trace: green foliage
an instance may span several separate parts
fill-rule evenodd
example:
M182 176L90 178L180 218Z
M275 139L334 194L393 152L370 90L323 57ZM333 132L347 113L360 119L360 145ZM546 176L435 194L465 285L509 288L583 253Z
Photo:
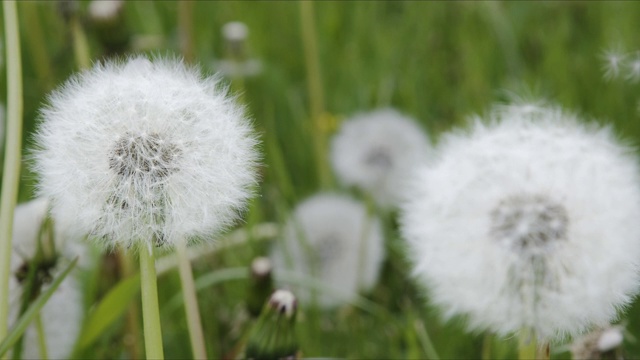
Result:
M630 51L640 49L637 33L640 2L528 2L328 1L314 3L320 68L325 100L327 132L330 136L342 120L355 113L390 105L417 119L435 142L443 132L464 124L466 116L485 111L495 102L518 96L544 98L590 118L612 125L618 134L634 146L640 141L638 84L602 79L603 51L620 43ZM262 138L264 155L261 186L247 216L247 226L265 221L282 222L295 204L319 189L313 146L314 131L311 120L298 3L287 1L252 2L195 1L192 22L195 62L210 73L226 51L220 28L227 21L242 21L250 27L249 56L262 62L263 73L251 78L227 80L245 103ZM429 337L441 358L479 358L484 344L490 344L492 358L514 358L516 340L466 333L463 318L444 322L437 310L428 305L428 295L411 280L394 220L387 221L389 254L379 285L358 303L329 311L300 307L297 323L300 347L305 357L388 358L429 358ZM246 244L225 249L194 263L194 271L199 285L199 299L209 356L215 359L238 353L253 324L245 309L249 271L242 273L254 257L267 254L268 245L251 240ZM76 71L69 26L58 14L55 1L19 2L24 62L25 117L24 138L27 148L48 92ZM88 304L92 304L79 345L82 355L103 358L128 358L122 315L138 291L136 275L119 281L117 271L108 285L118 284L109 290L107 285L85 284ZM124 14L134 47L145 42L152 46L128 52L180 53L176 2L127 1ZM190 352L184 313L176 310L180 304L180 284L176 272L160 276L159 290L166 358L179 358ZM108 56L93 27L86 28L93 61ZM636 301L627 312L630 334L640 335L640 305ZM30 199L34 188L34 175L24 168L19 199ZM627 354L640 355L640 343L625 343ZM0 98L6 98L6 75L0 70ZM86 15L87 2L81 2L80 15ZM98 266L108 268L106 257ZM6 352L9 339L0 348ZM567 358L566 353L552 355Z

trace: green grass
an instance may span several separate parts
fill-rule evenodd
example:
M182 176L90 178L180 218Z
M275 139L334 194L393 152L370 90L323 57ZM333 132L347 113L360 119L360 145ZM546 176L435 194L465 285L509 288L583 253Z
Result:
M640 48L637 32L640 2L509 2L505 3L406 1L329 1L314 3L326 112L338 123L353 113L390 105L417 119L436 143L441 133L463 124L468 115L485 112L494 102L507 100L513 95L542 97L589 118L612 125L617 133L632 145L640 144L639 85L620 80L604 81L602 51L619 43L630 52ZM263 139L264 161L260 198L255 200L247 217L249 224L264 221L282 222L295 203L319 190L315 162L298 3L292 2L195 2L193 22L196 63L210 73L213 62L225 53L220 27L233 19L244 22L250 27L250 55L263 61L262 75L244 80L242 97ZM480 355L484 335L465 333L463 319L443 323L436 309L427 306L427 294L406 278L407 266L400 253L389 258L380 285L365 297L385 310L373 313L351 306L328 312L302 308L298 324L304 356L363 358L425 358L416 324L423 322L442 358L474 358ZM57 12L55 2L20 2L25 98L24 138L27 149L47 93L75 71L70 30ZM251 325L244 312L247 281L232 280L203 290L199 298L209 355L220 358L229 353ZM136 35L158 35L164 41L152 53L178 54L176 2L127 2L125 16L131 32ZM168 311L162 307L181 289L177 272L162 276L159 282L160 302L166 358L180 358L190 353L187 329L182 308ZM267 251L261 243L230 248L194 264L195 277L227 267L247 266L253 258ZM93 346L78 357L116 358L124 356L123 319L107 329ZM515 357L514 339L491 339L494 357ZM634 304L625 316L631 335L640 336L640 304ZM19 199L24 202L32 196L35 177L25 166ZM100 59L104 51L91 28L87 27L93 60ZM87 305L94 304L107 291L108 285L99 286L87 291ZM6 98L6 76L4 66L0 75L0 99ZM627 354L640 356L640 343L625 343ZM387 229L393 241L400 241L393 221ZM81 2L81 15L85 13L87 3Z

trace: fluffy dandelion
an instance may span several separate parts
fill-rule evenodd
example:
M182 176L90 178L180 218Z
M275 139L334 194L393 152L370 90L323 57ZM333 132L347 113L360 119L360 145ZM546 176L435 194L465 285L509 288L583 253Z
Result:
M39 193L52 199L52 213L57 223L74 237L90 236L110 248L119 244L129 247L140 244L147 247L170 246L193 239L205 239L234 223L251 194L250 187L255 184L256 142L242 109L235 105L215 78L203 79L199 73L176 61L161 59L153 62L138 56L124 63L108 62L74 77L50 97L50 106L42 111L43 122L37 135L36 170L40 175Z
M285 226L282 240L272 251L273 266L276 277L287 282L283 274L290 270L293 274L316 278L329 291L321 290L316 294L308 289L300 289L296 291L300 300L305 303L316 301L321 307L331 307L339 305L357 296L359 290L370 290L377 281L384 256L383 234L379 220L369 215L364 205L346 196L325 193L314 196L299 204Z
M333 138L331 146L331 162L340 181L347 186L355 186L369 193L378 204L385 207L395 207L400 201L405 182L413 169L425 161L431 150L431 145L423 130L411 119L392 109L383 109L367 113L359 114L343 123L337 135Z
M59 236L54 237L52 247L55 253L44 259L40 259L38 264L32 264L40 247L47 246L41 242L40 230L48 212L48 200L38 199L15 207L13 234L13 246L11 260L11 276L9 284L10 302L10 324L14 323L19 315L25 299L26 284L30 267L35 265L35 280L44 287L40 290L45 290L49 282L63 270L65 263L80 255L80 264L88 264L88 258L85 247L79 243L65 241ZM42 323L46 349L41 349L38 340L39 336L35 325L31 325L25 333L21 348L22 358L29 359L41 358L43 353L54 359L69 358L79 334L83 315L82 292L72 272L60 285L56 291L42 309L40 315Z
M152 62L143 57L134 57L123 63L107 62L75 76L50 97L50 106L41 112L44 119L36 138L39 149L35 151L36 170L40 175L39 193L51 199L53 218L73 237L89 236L110 249L118 245L140 249L141 278L146 348L149 358L163 358L159 321L153 249L157 247L176 247L180 263L180 274L184 289L187 318L195 357L202 358L206 356L190 264L186 255L186 242L208 239L237 220L256 181L257 141L243 112L228 96L215 78L203 78L201 74L178 61L160 58Z
M416 274L429 285L432 301L443 308L447 317L459 314L467 315L471 327L506 334L521 330L534 331L541 339L550 340L558 335L578 333L593 325L605 325L615 318L617 310L630 302L638 287L638 263L640 256L640 178L637 164L630 149L618 143L609 129L580 123L577 117L560 109L529 104L496 108L486 123L476 118L470 131L453 133L445 137L434 162L420 171L409 191L411 198L403 207L402 230L408 243Z

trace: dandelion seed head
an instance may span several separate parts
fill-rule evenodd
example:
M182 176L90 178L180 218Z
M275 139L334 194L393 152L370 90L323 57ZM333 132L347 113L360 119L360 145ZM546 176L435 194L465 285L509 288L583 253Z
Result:
M542 338L550 339L581 332L593 326L604 326L616 317L619 309L629 303L638 289L638 264L640 257L640 226L636 220L640 215L640 172L630 149L620 144L609 128L583 124L575 115L558 108L539 103L497 107L484 119L474 118L470 129L457 131L444 136L436 153L434 162L422 168L407 191L408 199L403 206L402 231L408 242L415 273L429 288L432 301L442 308L445 317L465 315L471 329L491 330L504 335L531 328Z
M271 257L276 275L283 273L297 274L315 278L327 287L335 290L336 294L327 294L320 292L317 299L318 305L325 307L334 307L352 299L357 296L359 290L369 290L374 286L378 278L384 254L382 229L379 220L369 215L365 206L349 197L330 193L322 193L309 198L298 205L285 227L283 238L272 250ZM298 289L296 292L301 302L308 303L313 302L313 294L307 289ZM358 268L362 260L362 269Z
M392 109L384 109L367 113L359 114L344 122L339 131L332 140L331 147L331 162L339 179L345 186L356 186L367 192L383 207L395 207L400 201L403 187L413 168L425 161L430 153L430 143L423 130L411 119Z
M217 78L206 78L199 71L173 59L150 59L140 56L122 62L108 61L74 77L50 96L50 105L42 111L43 122L36 136L35 170L40 176L39 193L52 199L52 215L73 238L89 235L107 247L120 245L172 246L177 242L209 238L234 223L242 212L256 182L257 141L242 107L235 104Z
M84 244L68 241L60 236L60 232L56 227L54 239L55 260L50 261L46 268L38 268L36 274L43 283L43 292L49 286L51 281L60 274L69 261L79 256L78 265L63 281L42 309L41 314L49 358L61 359L69 357L79 334L83 315L82 292L76 277L79 269L88 267L90 260L88 254L88 250ZM48 200L41 198L17 206L14 214L13 237L13 244L10 268L13 275L9 280L9 322L11 327L17 321L21 304L23 293L26 289L24 285L21 272L28 271L37 253L41 227L47 215L49 205ZM24 337L22 357L31 359L40 358L38 335L35 325L27 327Z
M232 21L234 22L229 22L225 24L222 28L222 32L224 37L227 41L236 42L240 42L246 40L249 34L249 29L247 25L242 22L236 21Z

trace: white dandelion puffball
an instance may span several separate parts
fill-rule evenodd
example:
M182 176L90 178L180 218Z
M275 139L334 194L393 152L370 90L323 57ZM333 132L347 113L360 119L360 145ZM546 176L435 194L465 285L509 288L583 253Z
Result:
M533 105L513 105L495 109L486 123L476 118L471 131L454 133L445 137L436 153L438 159L421 170L408 192L413 196L403 207L402 232L407 240L416 275L429 285L432 301L443 308L445 316L468 315L470 328L492 330L504 335L522 329L533 329L541 338L552 339L557 336L579 333L592 325L606 326L616 315L616 311L631 301L638 288L640 251L640 179L638 166L630 149L617 143L609 128L581 124L575 116L558 108Z
M384 256L383 232L379 220L369 215L365 206L349 197L330 193L322 193L314 196L299 204L285 226L282 240L272 248L271 256L276 277L283 283L287 282L282 276L284 272L315 278L327 288L331 289L331 293L326 293L321 290L317 292L317 305L326 308L337 306L356 297L359 290L369 290L376 284ZM299 288L295 292L302 303L309 303L313 301L313 292L306 288Z
M401 114L395 110L389 108L366 113L361 113L344 122L339 131L332 140L331 147L331 161L334 169L341 183L347 186L355 186L369 193L378 204L384 207L394 207L402 200L401 196L406 180L414 169L426 160L431 150L430 142L424 132L415 121Z
M76 268L65 278L41 311L41 316L45 334L48 356L53 359L69 358L79 334L83 316L82 292L76 277L77 273ZM36 254L40 230L48 209L48 203L46 199L38 199L17 206L15 210L13 233L13 246L10 266L12 275L9 281L10 307L9 321L11 327L16 322L21 304L24 287L22 286L30 263ZM59 255L55 263L51 262L39 268L36 276L46 278L43 291L48 286L47 282L57 277L73 258L80 254L79 263L87 261L81 257L88 255L81 244L64 241L58 237L54 237L55 250ZM29 359L41 358L37 332L35 325L30 325L25 334L22 352L22 358Z
M156 59L152 62L143 57L135 57L123 63L105 62L77 75L50 96L50 106L42 111L43 122L36 137L38 148L35 152L35 169L40 175L39 193L52 199L52 215L62 229L72 229L71 237L88 235L102 242L105 246L143 244L150 248L154 245L172 246L179 242L207 237L233 224L253 191L249 188L256 183L257 141L242 108L235 104L215 78L203 78L199 72L176 60Z

